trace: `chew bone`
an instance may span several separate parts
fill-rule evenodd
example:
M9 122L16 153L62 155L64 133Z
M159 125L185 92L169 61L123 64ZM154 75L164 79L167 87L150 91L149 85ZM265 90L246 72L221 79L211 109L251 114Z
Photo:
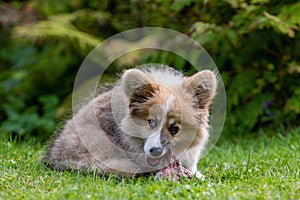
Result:
M178 159L173 155L171 155L169 165L165 167L157 172L156 171L155 178L157 180L161 180L166 179L170 181L176 182L177 181L182 177L183 177L190 180L191 178L192 180L193 175L189 170L182 166L182 165L179 159Z

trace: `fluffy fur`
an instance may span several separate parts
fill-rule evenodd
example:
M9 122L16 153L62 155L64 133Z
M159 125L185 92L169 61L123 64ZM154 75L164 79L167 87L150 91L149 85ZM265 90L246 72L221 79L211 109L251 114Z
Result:
M157 68L149 66L145 68L127 70L113 87L99 94L91 101L80 109L71 119L67 121L61 132L57 134L52 143L48 146L48 150L43 160L54 168L64 170L97 170L100 175L113 173L118 175L133 176L159 170L169 164L169 159L171 154L180 160L185 168L189 169L193 174L197 172L197 163L209 136L208 130L209 108L216 91L217 82L215 74L208 70L201 71L190 77L186 77L171 68L164 66Z

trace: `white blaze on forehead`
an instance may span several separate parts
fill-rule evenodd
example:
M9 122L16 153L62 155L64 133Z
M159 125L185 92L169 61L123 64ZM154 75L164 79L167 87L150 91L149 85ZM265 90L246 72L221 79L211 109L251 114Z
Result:
M171 93L167 100L165 104L165 111L168 112L168 111L173 104L175 99L175 96L172 94Z
M163 106L162 121L162 126L164 125L167 119L167 116L168 112L174 103L175 98L176 97L172 94L171 93Z

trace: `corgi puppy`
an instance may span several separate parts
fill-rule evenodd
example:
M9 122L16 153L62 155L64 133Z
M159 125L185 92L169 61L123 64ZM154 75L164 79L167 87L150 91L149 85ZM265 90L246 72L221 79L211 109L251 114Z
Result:
M62 129L48 146L46 154L43 161L56 169L65 170L97 170L98 175L113 174L130 177L160 170L169 164L171 154L181 161L182 165L194 174L197 172L197 164L202 152L209 137L209 108L216 93L217 81L216 74L209 70L203 70L191 76L187 77L170 67L162 65L158 67L149 65L140 68L130 69L124 72L117 83L99 93L68 120Z

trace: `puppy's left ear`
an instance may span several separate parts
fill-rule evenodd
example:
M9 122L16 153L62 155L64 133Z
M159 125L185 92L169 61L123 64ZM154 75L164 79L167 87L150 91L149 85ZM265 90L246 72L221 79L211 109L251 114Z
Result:
M204 109L209 107L211 103L213 98L215 97L217 86L217 81L216 74L213 72L209 70L203 70L186 79L187 82L189 86L188 87L193 91L190 91L194 94L198 101L198 105L196 105L199 109Z

